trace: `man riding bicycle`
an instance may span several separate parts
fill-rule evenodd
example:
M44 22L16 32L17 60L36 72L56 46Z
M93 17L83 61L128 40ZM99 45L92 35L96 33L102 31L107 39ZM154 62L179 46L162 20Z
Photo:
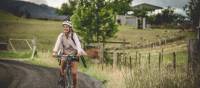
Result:
M71 65L73 82L73 87L76 88L77 86L77 65L79 60L78 57L80 57L82 55L86 55L86 53L81 47L81 45L77 35L74 31L73 33L72 25L70 21L65 21L61 24L63 24L64 31L58 35L57 42L56 40L55 46L53 50L53 55L54 57L58 55L58 53L62 55L72 55L77 56L77 61L73 61ZM65 59L67 58L62 57L61 59L60 76L63 76L61 77L66 78L65 76L65 72L64 72L66 64L66 60Z

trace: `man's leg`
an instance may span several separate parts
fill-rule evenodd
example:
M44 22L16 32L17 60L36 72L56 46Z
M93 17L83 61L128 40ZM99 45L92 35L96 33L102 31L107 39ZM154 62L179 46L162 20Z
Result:
M77 67L78 63L76 62L72 62L72 70L73 82L73 87L76 88L77 88Z

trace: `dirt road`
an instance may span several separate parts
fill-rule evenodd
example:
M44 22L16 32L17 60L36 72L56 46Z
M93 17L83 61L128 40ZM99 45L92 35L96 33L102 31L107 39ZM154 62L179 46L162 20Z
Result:
M57 88L56 83L57 85L58 75L58 69L54 68L50 68L33 65L27 64L22 62L7 60L0 60L0 88ZM82 73L79 73L78 76L78 88L102 88L102 83Z

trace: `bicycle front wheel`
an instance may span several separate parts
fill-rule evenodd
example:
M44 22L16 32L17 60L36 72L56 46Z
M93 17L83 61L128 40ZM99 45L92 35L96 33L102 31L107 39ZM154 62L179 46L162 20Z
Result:
M73 88L73 78L71 68L68 68L66 74L66 88Z

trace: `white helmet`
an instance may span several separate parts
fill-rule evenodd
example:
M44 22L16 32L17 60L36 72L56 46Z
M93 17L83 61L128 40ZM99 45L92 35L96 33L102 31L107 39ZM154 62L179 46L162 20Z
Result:
M65 21L61 24L65 25L69 25L68 26L72 27L72 23L69 21Z

